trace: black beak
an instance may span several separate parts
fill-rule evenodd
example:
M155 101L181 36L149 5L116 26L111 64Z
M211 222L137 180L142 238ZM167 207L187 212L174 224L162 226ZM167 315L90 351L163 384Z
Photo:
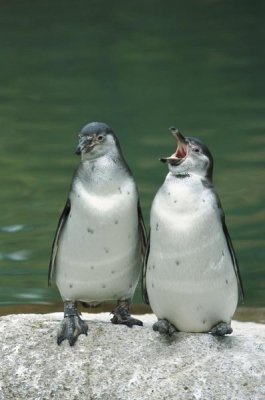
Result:
M77 155L80 155L81 153L81 147L82 146L78 145L75 151L76 156Z
M177 140L178 144L186 144L187 142L185 138L181 133L178 128L172 127L169 128L169 129L173 135Z
M80 155L85 148L89 151L91 149L94 147L94 142L93 137L85 136L81 136L79 140L78 146L77 147L75 151L76 156L77 155Z

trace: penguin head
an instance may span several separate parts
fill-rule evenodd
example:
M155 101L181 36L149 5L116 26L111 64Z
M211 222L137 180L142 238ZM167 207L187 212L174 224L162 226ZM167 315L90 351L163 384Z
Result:
M116 149L117 143L117 139L114 133L110 127L104 123L97 122L93 122L84 126L81 130L79 134L79 141L78 145L76 149L76 154L81 156L82 160L92 160L102 156Z
M207 179L212 180L213 166L213 158L208 148L198 139L190 137L184 137L177 128L171 127L170 130L175 138L177 139L177 144L178 144L176 152L169 157L160 159L161 162L168 163L168 166L171 173L175 175L198 175L202 177Z

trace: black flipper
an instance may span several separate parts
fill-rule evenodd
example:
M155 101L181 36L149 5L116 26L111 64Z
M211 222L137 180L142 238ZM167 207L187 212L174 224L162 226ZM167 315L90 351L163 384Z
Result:
M242 280L236 255L235 254L231 239L226 225L225 223L225 219L223 217L222 221L223 229L226 239L228 247L232 261L236 276L239 290L239 296L242 303L244 302L244 292Z
M232 244L231 238L228 231L225 221L225 216L219 197L215 191L215 195L217 204L219 209L221 222L222 224L223 230L226 240L227 244L230 254L233 265L237 280L239 291L239 297L242 303L244 302L244 292L242 280L236 255Z
M141 241L141 248L142 258L144 262L145 255L145 251L147 242L147 238L145 226L143 217L139 200L138 201L138 223L140 235Z
M66 204L60 217L55 235L52 247L52 249L49 266L48 279L48 286L52 285L51 284L52 277L54 270L55 261L57 253L59 240L62 230L68 218L71 209L71 205L68 197Z
M142 296L144 303L150 305L146 286L146 278L147 266L150 249L150 241L151 229L150 231L147 240L146 248L145 252L144 263L142 273L141 285L142 289Z

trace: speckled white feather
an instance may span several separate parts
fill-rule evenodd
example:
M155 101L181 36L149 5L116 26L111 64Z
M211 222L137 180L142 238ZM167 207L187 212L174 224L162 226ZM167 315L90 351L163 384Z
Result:
M159 319L167 319L181 331L200 332L208 331L219 322L230 322L237 305L238 295L237 281L222 225L215 195L212 190L204 186L200 176L193 174L183 178L178 178L170 172L155 198L152 205L151 214L151 238L146 280L148 294L151 307Z
M117 157L113 157L113 153L109 152L107 154L89 161L84 160L74 180L70 194L71 210L61 235L56 260L56 282L63 300L78 300L91 303L105 301L131 298L134 292L139 277L141 262L137 209L138 195L134 181ZM118 151L115 146L112 151Z

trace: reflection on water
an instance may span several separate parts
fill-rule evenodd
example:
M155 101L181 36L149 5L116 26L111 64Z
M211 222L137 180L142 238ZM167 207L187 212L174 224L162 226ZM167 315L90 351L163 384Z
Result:
M0 260L5 260L19 261L23 261L29 259L29 252L26 250L19 250L21 251L17 251L10 253L0 253Z
M10 225L12 226L0 227L0 232L2 232L13 233L18 232L24 229L24 226L22 225Z
M175 144L168 132L168 126L176 125L187 135L200 137L212 150L215 161L215 182L225 210L227 223L237 252L247 295L246 306L265 306L264 239L265 227L264 198L265 123L264 114L265 97L262 85L264 77L264 26L263 19L265 4L242 1L226 2L206 0L170 1L165 5L159 1L132 2L80 1L75 4L69 0L55 2L48 0L41 2L15 0L1 5L0 22L2 60L0 66L2 80L0 99L1 136L0 140L1 184L0 271L1 281L0 304L57 302L59 298L56 288L47 289L47 268L51 245L58 218L65 201L73 171L79 160L74 154L78 130L87 122L98 120L109 123L119 136L125 156L138 182L143 210L147 225L151 201L166 173L166 167L158 162L159 157L172 154ZM140 301L139 292L135 301Z

